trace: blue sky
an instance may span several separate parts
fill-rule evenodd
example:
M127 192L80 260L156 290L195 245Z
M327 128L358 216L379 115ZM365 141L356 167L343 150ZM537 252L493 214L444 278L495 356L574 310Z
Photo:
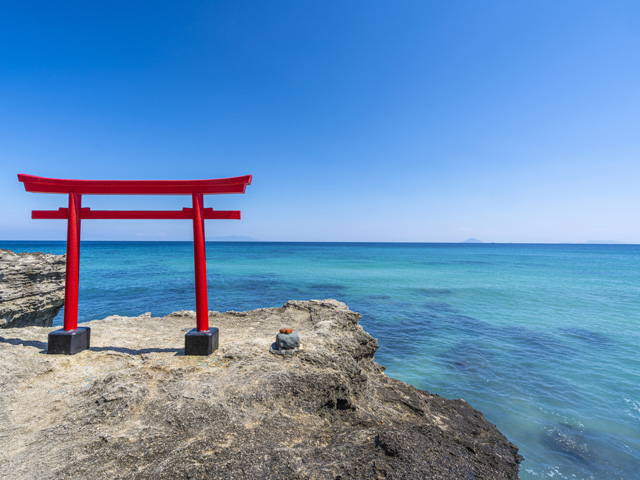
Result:
M25 193L16 173L65 178L108 179L196 179L252 174L255 179L245 195L205 197L205 207L242 210L242 221L207 221L207 237L234 235L277 241L377 241L458 242L470 237L496 242L579 242L604 239L640 244L640 2L630 1L437 1L73 2L4 2L0 29L0 239L65 239L65 221L29 219L31 209L57 209L68 202L63 196ZM85 221L81 230L85 240L190 240L192 235L189 221ZM105 209L177 209L190 205L189 197L92 197L84 197L84 206Z

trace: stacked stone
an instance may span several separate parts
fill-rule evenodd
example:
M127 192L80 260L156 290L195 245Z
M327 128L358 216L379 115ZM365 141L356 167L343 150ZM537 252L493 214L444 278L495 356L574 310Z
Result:
M276 336L276 343L270 348L271 353L283 355L292 354L299 351L301 347L299 335L290 328L281 328Z

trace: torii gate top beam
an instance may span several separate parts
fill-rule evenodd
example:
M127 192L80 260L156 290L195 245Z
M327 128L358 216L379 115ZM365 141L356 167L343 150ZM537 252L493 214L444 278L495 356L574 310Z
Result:
M251 175L227 178L204 180L92 180L58 179L19 174L18 179L23 183L27 192L63 194L75 193L81 195L95 194L104 195L163 195L224 194L245 194L246 186L251 184L252 179Z

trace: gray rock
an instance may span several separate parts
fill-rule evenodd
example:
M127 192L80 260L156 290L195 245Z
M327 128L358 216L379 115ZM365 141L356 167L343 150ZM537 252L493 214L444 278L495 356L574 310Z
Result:
M0 328L21 327L32 325L41 326L51 326L54 318L64 304L65 262L65 256L39 253L17 253L4 249L0 249Z
M288 350L298 348L300 347L300 340L299 335L295 332L288 334L278 333L276 337L276 345L279 350Z
M210 313L211 325L220 328L220 348L210 357L184 357L184 333L194 326L195 318L182 312L161 318L115 316L83 324L92 328L92 347L71 357L42 354L50 328L36 327L3 330L0 339L0 478L25 479L213 479L517 479L520 458L515 447L477 411L462 400L448 400L386 376L373 358L378 344L358 323L361 316L336 300L288 302L284 307L243 312ZM290 325L304 340L304 348L295 355L271 355L268 348L282 324Z

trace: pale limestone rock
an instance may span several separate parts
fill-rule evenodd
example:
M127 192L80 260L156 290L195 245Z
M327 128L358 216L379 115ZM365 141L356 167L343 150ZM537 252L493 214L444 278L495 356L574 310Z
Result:
M374 357L378 342L359 326L360 315L338 301L291 301L282 307L245 312L210 313L210 324L220 329L220 349L209 357L184 357L184 334L195 326L194 316L181 312L161 318L115 316L82 324L91 327L91 348L73 356L44 354L49 328L31 327L2 330L0 338L0 478L25 479L235 479L517 479L520 458L516 448L481 413L462 400L448 400L386 376ZM275 335L283 324L290 326L304 339L304 348L295 355L283 356L268 353Z
M54 318L64 304L65 262L65 256L39 253L17 253L4 249L0 249L0 328L21 327L32 325L39 326L51 326Z

